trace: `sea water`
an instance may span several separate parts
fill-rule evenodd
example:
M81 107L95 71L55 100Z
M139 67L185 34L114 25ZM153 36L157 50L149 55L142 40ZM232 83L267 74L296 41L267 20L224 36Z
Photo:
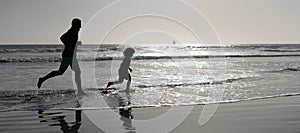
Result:
M163 106L173 106L218 103L227 103L283 96L300 95L300 45L292 44L230 45L182 44L116 44L104 45L83 45L78 47L77 56L81 69L81 76L83 89L92 102L95 99L104 99L105 104L89 104L84 109L92 109L118 107L122 106L117 102L120 98L130 102L132 107ZM68 69L65 74L48 80L42 85L41 89L37 89L36 85L38 78L53 70L58 69L60 64L63 45L36 45L0 45L0 66L1 70L0 89L0 111L21 110L60 109L74 109L78 108L78 99L72 70ZM105 89L107 83L118 79L118 69L123 57L122 51L127 47L132 47L137 51L132 58L131 67L134 70L131 72L132 80L129 94L125 89L127 80L125 80L123 84L113 85L117 90L110 93L102 94L101 90Z

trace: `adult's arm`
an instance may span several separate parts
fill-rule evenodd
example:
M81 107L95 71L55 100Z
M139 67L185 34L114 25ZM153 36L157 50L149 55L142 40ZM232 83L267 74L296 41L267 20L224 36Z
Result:
M68 33L68 32L64 33L60 38L60 39L64 45L68 44L70 42L68 42L70 39Z

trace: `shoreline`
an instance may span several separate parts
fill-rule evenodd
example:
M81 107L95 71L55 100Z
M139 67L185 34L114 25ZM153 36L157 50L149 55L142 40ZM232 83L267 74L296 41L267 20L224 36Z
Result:
M289 93L285 94L282 94L270 96L260 97L255 97L247 99L231 100L217 102L205 103L185 104L180 104L172 105L168 104L154 105L133 105L121 107L81 107L75 108L77 107L71 108L73 107L67 108L51 108L46 110L53 111L60 111L58 110L65 111L70 111L83 110L81 111L88 110L111 110L132 108L133 109L138 109L157 108L164 108L179 107L181 106L186 107L195 106L222 105L239 103L260 101L261 100L269 100L279 98L300 97L300 93ZM2 112L21 111L36 111L35 109L29 110L22 109L18 110L19 109L15 109L13 110L0 110L0 114ZM45 90L48 91L56 91L60 92L60 91L64 92L75 93L75 90ZM29 90L34 92L37 90ZM11 92L9 91L2 91L5 92ZM27 90L25 90L25 91L29 91Z

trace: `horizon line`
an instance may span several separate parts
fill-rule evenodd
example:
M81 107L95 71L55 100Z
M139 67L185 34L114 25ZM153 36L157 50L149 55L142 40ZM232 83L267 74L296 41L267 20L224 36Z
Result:
M214 45L218 44L225 45L295 45L300 44L300 42L297 43L295 42L281 43L283 42L278 43L270 42L271 43L266 42L254 43L248 43L242 42L244 43L184 43L186 44L190 44L195 45L199 44L200 45ZM61 43L0 43L0 45L64 45ZM100 44L94 43L85 43L82 45L127 45L130 43L123 43L125 44L117 43L104 43ZM166 44L174 44L172 43L133 43L130 45L137 45L135 44L142 45L147 45L151 44L155 45ZM180 44L182 43L178 43L176 44Z

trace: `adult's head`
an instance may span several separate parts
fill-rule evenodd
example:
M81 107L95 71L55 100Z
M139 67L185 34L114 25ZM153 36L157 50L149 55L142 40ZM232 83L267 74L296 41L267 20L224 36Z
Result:
M77 28L81 28L81 20L77 18L74 18L72 21L72 27Z

